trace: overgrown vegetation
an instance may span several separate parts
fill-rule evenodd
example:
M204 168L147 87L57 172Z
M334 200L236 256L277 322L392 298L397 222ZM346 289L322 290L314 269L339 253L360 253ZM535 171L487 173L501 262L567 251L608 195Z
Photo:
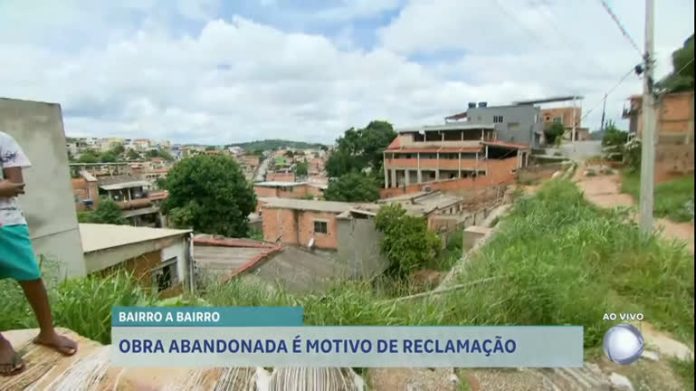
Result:
M549 127L544 130L544 136L545 134L547 144L555 145L559 144L565 131L565 128L562 123L558 122L553 122Z
M121 210L117 203L110 199L107 198L100 200L99 204L94 211L85 211L77 213L79 222L84 223L111 224L120 225L126 225L128 221L124 218Z
M670 92L694 91L694 65L689 63L694 60L694 35L692 34L683 44L682 48L675 50L672 54L672 65L673 69L671 73L658 83L658 87Z
M660 217L666 217L673 221L684 222L693 220L694 216L694 179L693 175L687 175L662 183L656 184L654 194L654 215ZM622 180L621 191L633 196L637 202L640 196L640 175L637 171L625 170L622 175Z
M685 389L693 391L695 383L694 366L694 360L686 360L684 361L676 359L671 359L670 362L672 368L676 375L680 378L681 382L685 385Z
M334 201L355 202L373 202L380 198L379 188L380 189L378 182L371 176L358 172L349 172L336 179L330 181L325 193L326 200Z
M127 273L121 272L106 278L95 276L67 280L54 284L49 284L49 297L52 304L55 324L59 326L68 328L81 335L105 344L110 343L111 318L111 306L128 306L149 305L154 303L154 297L144 290L139 288L134 278ZM0 319L0 329L5 330L38 327L30 307L27 302L19 285L14 280L0 280L0 303L4 311Z
M468 318L483 324L577 324L585 326L585 344L589 347L598 345L608 325L601 317L606 312L641 311L649 321L661 328L675 333L685 340L693 339L694 299L693 260L681 246L661 242L654 237L644 238L626 213L599 209L589 204L575 186L567 181L552 181L542 187L535 197L520 200L509 217L502 221L499 232L462 274L462 283L498 276L495 283L460 293L466 297L457 307L462 319Z
M441 247L440 237L428 229L426 220L422 217L408 215L405 209L400 204L392 204L381 207L375 219L375 228L384 234L380 244L382 253L390 263L386 273L400 278L406 276L411 272L424 265L433 262Z

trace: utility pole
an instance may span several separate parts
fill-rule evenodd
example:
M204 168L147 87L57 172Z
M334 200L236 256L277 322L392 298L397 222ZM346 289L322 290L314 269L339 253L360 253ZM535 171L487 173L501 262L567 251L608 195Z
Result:
M653 56L654 44L653 40L654 30L654 0L646 0L645 44L642 113L643 124L641 146L640 203L640 212L639 223L641 231L645 234L651 233L653 226L654 169L655 157L655 116L655 102L653 92L653 69L654 65Z
M603 108L601 120L600 131L604 131L605 125L606 104L607 98L607 94L604 95L603 104Z
M576 113L577 109L576 106L576 96L573 96L573 100L572 121L571 142L573 146L573 148L575 148L576 130Z

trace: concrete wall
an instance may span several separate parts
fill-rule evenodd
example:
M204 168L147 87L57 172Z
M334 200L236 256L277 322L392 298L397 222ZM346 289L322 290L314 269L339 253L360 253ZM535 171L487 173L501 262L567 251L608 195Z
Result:
M525 144L535 147L539 146L539 141L535 136L536 131L541 132L543 128L543 124L541 120L539 108L529 105L507 106L476 108L469 108L467 111L468 120L473 123L485 123L490 124L494 122L494 116L503 116L503 123L494 123L496 131L498 140L509 142Z
M337 219L338 237L337 259L342 262L348 265L354 278L360 277L367 278L381 274L388 266L388 262L382 256L380 250L380 241L383 235L375 229L373 219Z
M0 129L16 139L34 165L24 172L27 193L19 198L19 203L27 218L36 253L59 262L61 275L74 276L86 275L86 271L74 202L73 192L69 171L66 145L60 105L56 104L0 98Z

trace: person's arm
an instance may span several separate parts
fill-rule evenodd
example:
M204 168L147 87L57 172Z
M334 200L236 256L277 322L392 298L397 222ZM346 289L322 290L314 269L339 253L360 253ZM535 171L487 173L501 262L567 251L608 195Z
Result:
M14 197L20 194L24 194L24 183L22 169L27 167L31 167L31 163L21 148L13 138L6 133L0 132L0 166L3 172L3 178L0 182L0 196L7 197Z
M24 193L24 183L16 183L9 180L4 179L0 181L0 198L12 198Z

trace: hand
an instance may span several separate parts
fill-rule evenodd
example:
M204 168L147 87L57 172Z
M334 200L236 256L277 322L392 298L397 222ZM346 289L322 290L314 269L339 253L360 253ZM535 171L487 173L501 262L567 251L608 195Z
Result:
M11 198L25 193L24 189L25 185L24 183L18 183L12 182L8 180L0 180L0 197Z

